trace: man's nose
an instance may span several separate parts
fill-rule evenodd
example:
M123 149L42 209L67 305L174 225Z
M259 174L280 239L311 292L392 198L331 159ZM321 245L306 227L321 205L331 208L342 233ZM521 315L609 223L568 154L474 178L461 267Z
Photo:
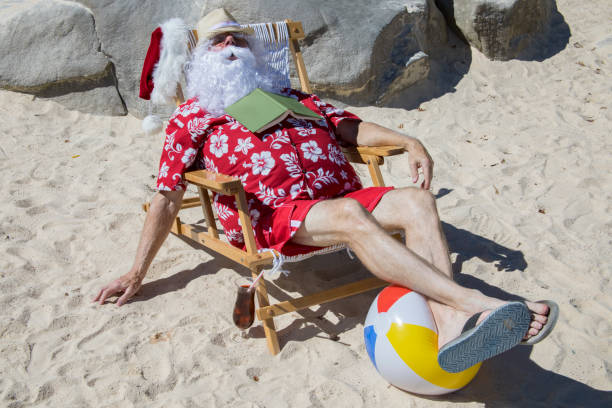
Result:
M224 46L236 45L235 40L233 36L234 35L228 34L230 35L227 35L224 42L223 43Z

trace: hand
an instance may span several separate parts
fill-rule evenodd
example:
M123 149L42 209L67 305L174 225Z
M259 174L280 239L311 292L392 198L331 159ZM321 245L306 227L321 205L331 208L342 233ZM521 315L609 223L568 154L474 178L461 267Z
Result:
M409 154L409 165L413 183L417 183L419 176L419 168L422 170L424 178L423 182L421 184L421 188L429 190L431 184L431 180L433 176L433 167L434 163L431 157L421 142L416 139L412 139L406 149Z
M116 305L121 306L127 302L141 287L141 280L128 273L129 274L124 275L113 281L101 289L98 294L93 300L93 302L99 302L102 306L107 298L117 293L123 292L123 295L117 300Z

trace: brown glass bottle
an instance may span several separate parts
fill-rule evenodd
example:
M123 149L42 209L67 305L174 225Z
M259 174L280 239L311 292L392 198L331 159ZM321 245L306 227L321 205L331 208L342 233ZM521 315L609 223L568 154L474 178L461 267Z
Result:
M233 321L237 327L244 330L248 328L253 324L255 311L254 300L255 288L249 289L249 285L238 286L238 291L233 313Z

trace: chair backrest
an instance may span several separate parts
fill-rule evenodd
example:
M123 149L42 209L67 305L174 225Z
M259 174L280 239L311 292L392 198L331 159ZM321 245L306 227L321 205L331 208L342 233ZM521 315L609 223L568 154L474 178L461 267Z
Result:
M255 32L255 36L262 41L266 50L266 64L268 71L274 75L276 84L282 87L290 87L289 72L289 59L288 54L292 55L293 60L302 91L306 93L311 93L312 91L299 44L299 40L305 37L302 23L298 21L293 21L288 19L282 22L250 24L244 26L253 28ZM198 34L196 29L189 32L189 40L188 47L190 51L194 49L198 39ZM184 102L184 97L180 83L177 87L177 93L174 99L177 106Z

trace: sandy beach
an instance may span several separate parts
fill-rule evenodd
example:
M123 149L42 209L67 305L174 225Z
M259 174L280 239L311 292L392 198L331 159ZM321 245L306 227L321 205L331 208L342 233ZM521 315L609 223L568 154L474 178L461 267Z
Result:
M68 110L55 102L0 90L0 188L4 192L0 210L0 406L13 407L354 407L571 407L612 405L612 299L610 293L612 226L612 12L607 1L558 0L558 7L572 33L564 49L540 61L490 61L476 50L464 46L465 62L456 62L456 79L443 94L417 103L413 109L368 107L348 107L361 117L420 138L435 160L433 188L450 247L457 281L489 294L509 299L515 294L532 300L553 299L561 306L561 317L553 334L538 346L516 348L485 363L472 384L453 394L435 398L415 396L388 385L370 362L363 341L363 322L376 291L276 318L282 350L278 356L269 356L262 328L256 323L244 339L233 324L234 278L247 273L232 262L170 236L156 258L137 297L123 307L91 303L99 287L130 269L144 219L141 204L151 199L163 142L162 135L145 136L136 117L103 117ZM269 294L278 301L370 275L360 263L342 252L287 266L291 275L273 280ZM387 159L384 174L388 185L411 186L406 156ZM202 218L196 208L186 211L186 220ZM417 100L407 93L404 108Z

